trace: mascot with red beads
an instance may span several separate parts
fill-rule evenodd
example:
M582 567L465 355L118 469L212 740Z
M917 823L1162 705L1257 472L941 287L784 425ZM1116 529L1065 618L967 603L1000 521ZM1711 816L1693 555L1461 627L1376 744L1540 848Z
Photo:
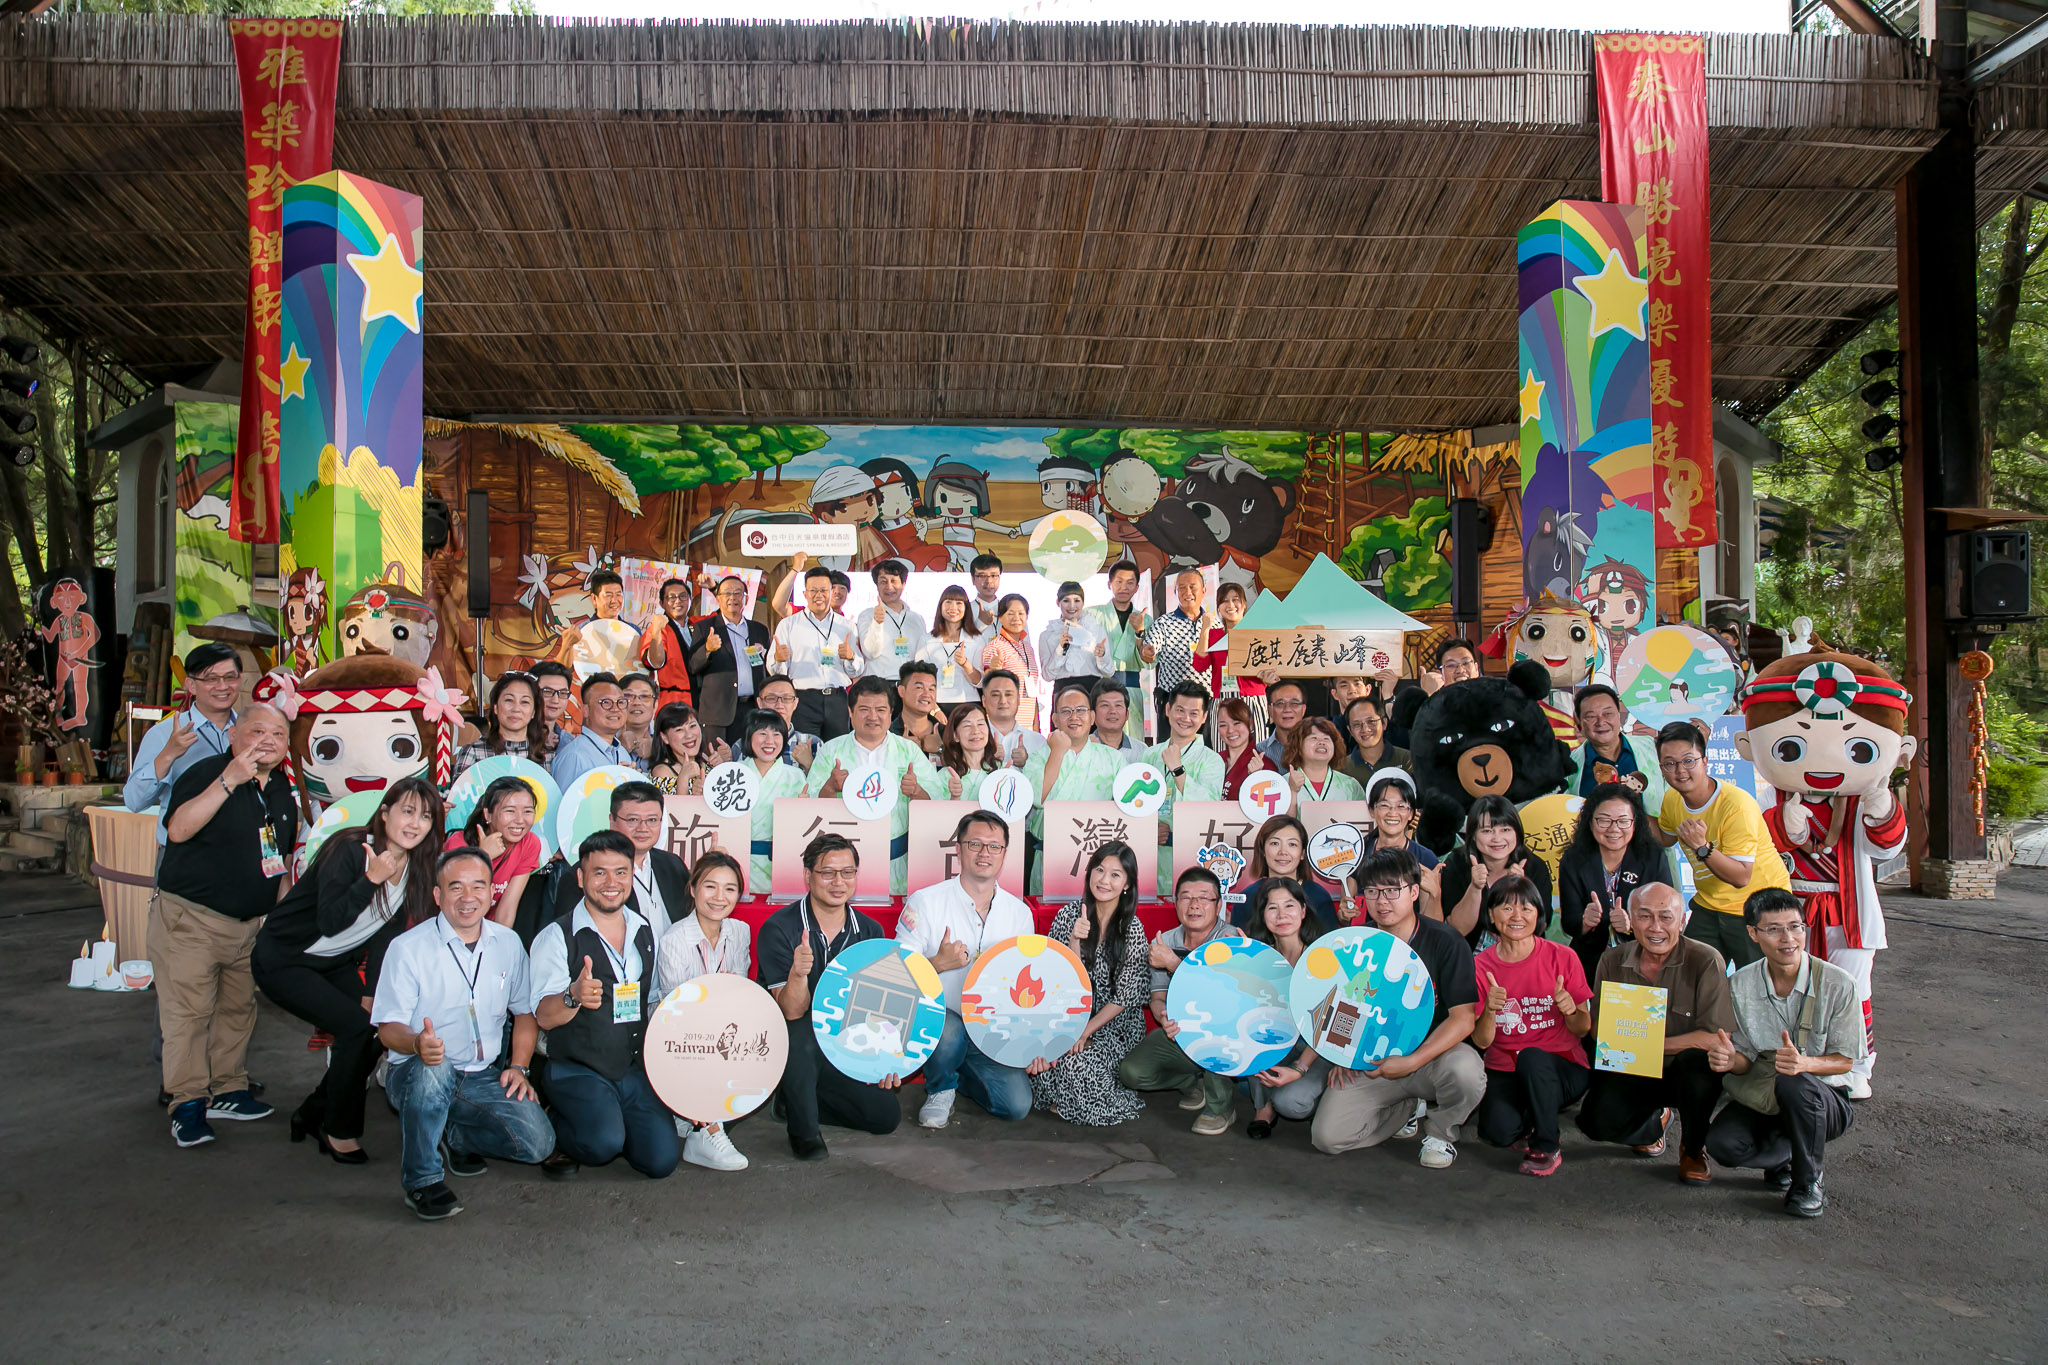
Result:
M1875 953L1888 945L1874 868L1904 850L1907 836L1906 810L1889 785L1894 770L1912 760L1917 742L1905 732L1911 698L1883 666L1852 654L1822 652L1791 655L1766 666L1740 694L1746 732L1735 737L1738 750L1779 793L1778 805L1764 814L1775 844L1787 863L1794 891L1805 904L1810 952L1848 971L1858 983L1868 1034L1871 1024L1871 979ZM1868 1098L1876 1044L1850 1074L1851 1097Z

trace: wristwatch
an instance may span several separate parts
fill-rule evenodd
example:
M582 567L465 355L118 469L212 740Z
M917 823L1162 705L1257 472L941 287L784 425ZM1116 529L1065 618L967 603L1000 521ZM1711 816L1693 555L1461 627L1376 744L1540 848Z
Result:
M561 996L561 1000L565 1008L574 1009L580 1008L580 1003L576 997L573 984L569 987L565 988Z
M508 1069L516 1070L523 1076L530 1076L530 1070L528 1065L522 1064L510 1064Z
M1710 840L1698 846L1692 851L1702 860L1712 855L1716 850L1716 845Z

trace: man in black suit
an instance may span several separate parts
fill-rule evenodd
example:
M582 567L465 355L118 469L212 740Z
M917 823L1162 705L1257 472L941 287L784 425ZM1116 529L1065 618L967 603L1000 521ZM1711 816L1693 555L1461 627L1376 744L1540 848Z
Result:
M648 782L628 782L613 789L610 796L610 829L625 836L633 845L633 889L626 904L647 921L657 944L668 929L693 913L686 866L680 857L659 847L665 799L660 789ZM572 873L559 879L557 891L557 916L571 913L584 895Z
M720 734L736 748L765 681L770 638L767 627L745 616L746 590L741 579L729 575L716 586L718 613L696 624L693 633L698 639L687 659L700 721L708 736Z

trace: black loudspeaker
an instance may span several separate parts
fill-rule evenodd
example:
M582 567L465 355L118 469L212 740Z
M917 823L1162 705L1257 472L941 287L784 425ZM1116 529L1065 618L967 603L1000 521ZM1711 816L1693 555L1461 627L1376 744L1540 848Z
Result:
M1481 616L1480 565L1482 556L1492 547L1493 515L1481 500L1474 498L1454 498L1449 502L1452 563L1451 606L1453 622L1478 622Z
M446 547L450 538L450 510L445 500L433 495L426 495L422 501L422 545L424 553L431 555Z
M490 565L490 516L488 491L472 489L468 492L465 522L467 557L466 581L469 615L479 618L488 616L491 609Z
M1973 531L1969 534L1967 562L1965 568L1967 591L1965 614L1972 619L1993 619L2028 616L2031 599L2031 569L2030 532L2020 529L1998 528Z

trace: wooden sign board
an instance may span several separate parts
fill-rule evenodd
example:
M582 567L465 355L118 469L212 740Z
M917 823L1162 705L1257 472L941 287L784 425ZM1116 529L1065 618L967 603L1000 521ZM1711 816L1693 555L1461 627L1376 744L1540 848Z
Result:
M954 837L960 819L981 809L975 801L939 801L921 800L908 802L909 817L908 886L912 892L958 876L960 861ZM1014 826L998 882L1003 889L1021 898L1024 894L1025 837L1022 821Z
M1083 894L1085 887L1084 875L1089 857L1104 844L1118 840L1128 845L1136 855L1141 872L1141 897L1150 881L1142 872L1156 858L1158 817L1128 815L1110 801L1093 802L1052 802L1045 806L1042 856L1042 896L1049 900L1064 900Z
M853 896L863 902L878 902L890 899L890 819L864 820L854 817L842 800L835 798L781 798L773 803L772 841L775 849L770 892L774 897L795 899L808 891L801 853L812 839L825 832L841 834L856 844L860 867Z
M1252 675L1271 668L1295 677L1369 675L1400 667L1404 637L1398 630L1350 630L1307 626L1278 630L1231 629L1225 671L1233 675Z

